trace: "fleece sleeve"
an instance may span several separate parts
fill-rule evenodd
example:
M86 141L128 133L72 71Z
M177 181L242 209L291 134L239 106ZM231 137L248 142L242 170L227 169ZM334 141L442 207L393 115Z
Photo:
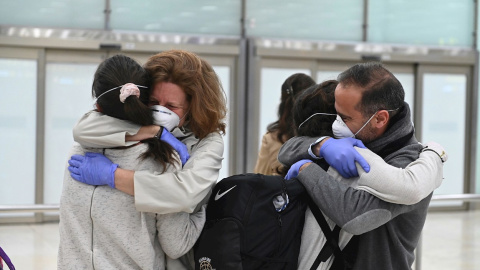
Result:
M204 226L206 215L206 204L199 211L193 214L185 213L184 212L167 214L161 215L157 215L157 222L158 238L164 252L172 259L176 259L185 254L192 249L198 238Z
M223 152L224 148L222 136L217 133L212 133L198 142L191 153L191 157L184 166L182 170L171 173L165 173L161 174L148 171L136 171L134 175L135 199L136 207L138 211L149 212L154 212L162 214L180 212L193 212L197 205L204 200L217 180L219 175L223 158Z
M137 133L141 126L132 123L128 121L123 120L108 116L96 111L90 111L81 118L73 128L73 134L74 140L82 145L82 146L98 148L109 148L133 145L139 141L133 141L125 142L125 135L133 135Z
M425 151L421 153L418 159L410 163L405 169L395 167L387 163L379 156L367 149L361 148L355 148L367 161L371 166L370 172L366 173L357 163L357 169L359 173L359 177L344 179L334 168L330 167L328 173L336 179L340 179L356 189L366 191L385 201L393 203L411 205L419 202L440 186L443 180L443 163L436 153L429 151Z
M308 152L308 150L313 143L319 138L317 137L314 138L310 137L293 137L283 144L283 145L280 149L278 156L278 161L283 165L289 167L296 162L302 159L313 159Z
M298 177L315 203L320 209L327 216L346 231L356 235L370 231L386 223L400 214L405 213L414 209L415 205L405 205L390 203L382 200L366 191L356 189L342 182L337 181L320 167L313 163L301 171ZM428 200L431 195L423 200Z

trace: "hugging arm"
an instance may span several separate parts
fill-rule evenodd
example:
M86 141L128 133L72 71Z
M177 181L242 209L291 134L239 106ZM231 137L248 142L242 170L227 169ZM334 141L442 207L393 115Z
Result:
M370 231L386 223L400 214L410 211L415 207L412 205L404 205L391 203L384 201L377 197L365 191L353 188L344 183L337 181L320 167L316 164L312 164L302 170L297 177L304 186L315 203L325 215L346 231L356 235ZM428 200L430 196L423 200Z
M216 133L211 133L205 138L199 141L195 146L191 156L185 165L182 170L172 173L157 174L146 171L136 171L134 176L135 190L135 202L137 210L148 212L157 212L170 213L183 211L186 212L192 212L199 203L210 193L211 189L218 179L220 169L223 158L223 140L220 134Z
M395 167L387 163L380 157L367 149L357 149L373 165L369 173L365 173L359 166L360 177L356 179L339 179L338 173L333 173L330 168L328 174L316 164L312 164L304 169L298 177L321 210L338 225L352 234L361 234L381 226L398 215L413 210L416 204L428 204L434 189L440 185L443 179L443 164L447 159L447 155L441 146L435 143L428 143L421 152L419 158L413 161L406 156L399 156L388 162L402 166L407 165L405 169ZM435 151L424 151L426 149ZM351 183L356 181L356 185Z
M364 172L358 165L359 177L353 188L366 191L388 202L409 205L418 203L440 186L443 180L443 161L435 151L425 151L421 152L419 158L411 163L404 169L395 167L387 163L379 156L367 149L357 149L366 159L372 165L369 173ZM349 179L344 182L348 184Z
M280 150L278 160L284 165L289 167L298 160L307 159L315 159L324 158L327 163L338 171L343 177L347 178L359 176L358 175L356 164L360 164L363 169L367 172L371 169L366 160L355 150L354 146L365 148L365 147L361 141L353 138L336 139L328 137L313 138L307 137L294 137L285 143Z
M209 193L212 187L217 181L223 158L223 140L220 134L212 133L199 141L190 137L185 140L196 140L190 158L181 170L175 172L159 173L148 171L131 171L118 168L115 172L115 186L119 188L117 174L121 174L122 186L128 187L123 192L134 195L137 210L147 212L154 212L162 214L171 213L182 211L191 213L197 206ZM81 144L89 146L95 145L102 148L122 146L126 144L125 135L132 135L140 129L137 125L134 129L129 122L109 117L97 112L93 112L81 118L74 130L75 140ZM117 132L115 135L110 132Z
M206 217L206 204L197 212L192 214L184 213L185 212L166 214L163 215L157 214L157 222L158 238L164 252L172 259L176 259L185 254L192 249L198 238L199 237L204 225Z
M91 111L82 116L82 117L73 128L73 134L74 140L85 147L102 148L112 148L122 146L128 146L137 143L138 141L125 141L126 136L137 134L141 127L128 121L108 116L96 111Z
M308 152L308 148L309 150L311 144L315 143L318 138L306 137L293 137L284 143L280 149L278 156L278 159L281 164L288 167L292 166L296 162L303 159L314 159Z

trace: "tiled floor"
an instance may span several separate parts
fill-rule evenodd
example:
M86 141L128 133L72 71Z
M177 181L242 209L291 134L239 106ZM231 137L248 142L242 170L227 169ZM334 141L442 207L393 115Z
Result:
M44 223L46 224L32 225L0 225L0 245L8 255L17 270L49 270L56 269L56 260L57 256L59 239L58 228L58 223Z
M421 270L428 270L458 269L467 270L480 269L480 210L474 211L438 212L429 212L423 234L421 250ZM59 239L57 222L35 225L0 225L0 245L8 253L17 270L49 270L56 269L56 257Z
M480 209L473 211L437 212L429 212L423 232L421 251L421 270L438 269L450 269L467 270L480 269Z

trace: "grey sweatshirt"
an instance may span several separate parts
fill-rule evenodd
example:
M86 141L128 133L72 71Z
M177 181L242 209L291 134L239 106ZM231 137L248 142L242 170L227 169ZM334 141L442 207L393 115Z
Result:
M443 177L443 165L442 161L437 154L431 151L425 151L421 153L419 158L408 165L405 169L394 167L388 164L379 156L367 149L363 148L356 148L370 165L370 170L367 174L358 164L356 165L360 176L347 179L342 177L333 167L329 167L327 173L337 180L342 182L358 190L364 190L387 202L410 205L417 203L426 197L442 183ZM325 243L325 237L319 225L311 211L308 208L305 215L305 220L298 263L298 269L310 269L319 253ZM342 229L339 233L339 246L342 250L347 244L353 235ZM321 262L317 270L330 269L333 262L334 257L333 255L324 262ZM325 217L332 231L336 224L327 217Z
M71 178L66 168L60 205L60 241L58 257L58 269L165 269L165 257L178 258L190 250L196 241L203 227L205 219L205 208L195 214L182 213L160 214L141 212L135 210L134 197L107 186L90 186L76 181ZM148 170L161 174L163 167L151 159L142 160L138 158L147 148L144 143L127 148L121 149L108 149L104 151L105 156L122 168L132 170ZM102 152L102 149L84 149L79 144L75 143L70 154L83 154L87 152ZM172 171L177 169L171 164L166 171Z
M432 194L415 204L411 205L403 205L386 202L365 191L356 189L337 181L320 167L312 164L302 171L298 177L322 212L343 229L348 232L357 235L358 245L350 255L353 255L356 259L353 269L410 269L414 259L414 250L417 245L426 217L428 207ZM420 151L422 147L415 138L408 105L405 103L398 115L392 118L390 125L386 132L380 137L365 146L371 150L381 156L387 163L396 167L403 168L418 158ZM290 165L301 158L311 158L305 151L317 138L302 138L290 139L281 149L279 155L279 160L282 164Z

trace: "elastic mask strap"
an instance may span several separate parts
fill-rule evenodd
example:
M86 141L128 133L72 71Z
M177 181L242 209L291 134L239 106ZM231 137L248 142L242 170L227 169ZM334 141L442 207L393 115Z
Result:
M180 118L179 122L181 122L185 117L186 119L186 117L189 112L189 110L184 114L185 115L181 117L183 118Z
M378 111L374 113L362 127L354 134L354 137L367 125L376 114Z
M317 115L326 115L335 116L338 114L322 113L315 113L313 114L305 120L299 125L298 129L300 129L303 124L313 117Z
M376 114L377 113L381 110L377 111L376 111L363 126L354 134L354 137L367 125ZM386 111L391 112L398 110L400 108L395 108L397 109L390 110L386 110Z

